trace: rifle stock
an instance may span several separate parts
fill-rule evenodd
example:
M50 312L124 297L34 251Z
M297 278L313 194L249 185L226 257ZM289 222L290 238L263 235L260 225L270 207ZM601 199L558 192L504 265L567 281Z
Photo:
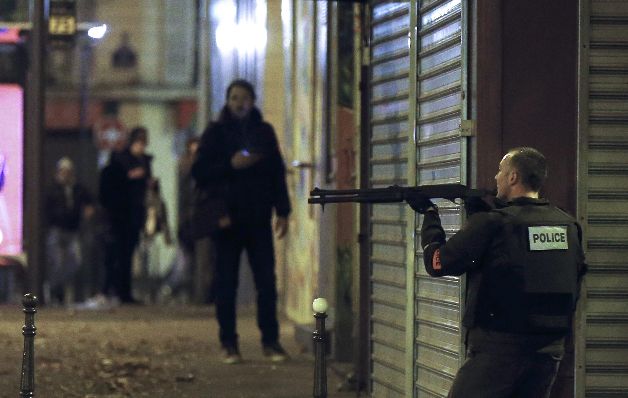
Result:
M457 184L439 184L410 187L404 187L395 185L383 188L333 190L314 188L310 193L310 197L308 203L313 204L340 203L344 202L365 203L390 203L401 202L421 198L441 198L453 201L460 199L464 200L470 197L481 197L495 193L490 191L481 189L472 189L462 184Z

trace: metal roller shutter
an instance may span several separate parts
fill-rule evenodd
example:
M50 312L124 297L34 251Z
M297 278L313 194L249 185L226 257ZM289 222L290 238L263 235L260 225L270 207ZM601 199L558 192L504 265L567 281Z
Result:
M466 4L460 0L425 1L420 4L417 22L418 28L417 93L416 127L417 141L416 156L418 185L466 182L466 144L460 133L461 122L466 116L466 108L463 99L466 82L465 63L466 41ZM453 277L432 278L424 271L421 247L417 241L415 287L415 393L415 397L445 397L463 358L463 351L460 325L463 290L462 278ZM450 202L439 203L443 226L449 235L460 229L461 219L460 207Z
M587 259L590 267L587 279L588 292L586 298L584 331L584 357L577 360L584 365L585 373L583 390L586 397L628 397L628 154L628 2L620 0L593 0L588 3L590 15L588 58L584 59L585 73L588 73L588 107L584 106L584 112L588 112L587 126L583 129L584 165L582 178L584 190L579 196L586 206L580 206L585 232Z
M393 2L375 2L371 4L370 45L371 72L369 77L370 103L369 182L370 187L383 187L395 184L407 186L407 148L410 125L408 121L410 84L409 73L410 64L408 38L410 23L410 4L406 1ZM406 210L403 204L371 205L369 221L370 225L369 243L370 249L371 284L371 391L373 397L405 397L406 373L405 365L406 361Z

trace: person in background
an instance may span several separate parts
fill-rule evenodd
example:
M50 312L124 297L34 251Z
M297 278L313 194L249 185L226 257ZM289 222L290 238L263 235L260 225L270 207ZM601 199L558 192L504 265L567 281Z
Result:
M168 214L165 202L161 194L159 179L155 178L150 180L145 200L146 208L146 220L143 232L144 236L148 239L154 239L157 234L163 233L164 241L167 245L172 245L172 238L168 218Z
M186 296L190 299L193 295L193 275L197 278L200 276L197 267L197 263L195 260L195 237L192 230L193 206L193 198L195 187L195 183L191 175L191 169L197 153L199 142L199 137L191 137L186 141L185 151L180 158L178 164L178 213L177 240L178 244L177 249L177 254L173 262L169 273L166 278L166 285L169 294L173 296Z
M463 324L466 328L467 359L456 375L448 397L481 397L485 398L510 397L529 398L548 397L564 352L565 337L569 333L582 278L587 269L581 244L582 230L574 218L541 198L539 193L547 174L546 159L538 150L527 147L511 149L502 159L496 177L498 207L491 206L470 216L462 229L447 241L436 206L428 199L411 202L413 209L424 214L421 235L425 267L429 275L436 277L467 274L467 294Z
M162 256L160 256L159 247L155 244L158 236L161 235L165 244L169 246L172 245L172 238L168 218L168 213L166 204L161 194L160 184L158 178L154 178L150 180L146 195L146 221L140 239L138 250L138 272L134 272L135 282L140 285L138 293L145 297L147 301L155 302L160 285L163 281L159 272L162 260Z
M256 92L250 82L243 80L235 80L227 87L226 102L217 121L210 124L202 135L197 158L192 167L192 174L199 188L210 192L215 198L223 200L226 211L216 219L217 229L212 235L216 250L215 301L220 341L223 351L223 362L229 364L241 362L236 325L236 296L241 251L246 250L257 291L257 322L262 334L261 341L264 355L274 362L287 360L287 354L279 342L279 326L277 318L277 297L272 226L273 209L275 214L275 228L278 238L282 238L287 231L290 208L285 177L285 168L273 127L263 120L261 112L255 107Z
M76 182L75 169L72 160L66 156L58 160L53 183L47 190L45 205L45 211L48 227L46 242L47 262L47 284L50 294L50 299L61 304L66 303L66 296L73 292L72 301L77 300L77 291L80 287L78 283L74 283L74 278L82 265L80 230L82 220L93 217L94 211L92 196L84 186Z
M109 296L115 293L122 304L135 304L139 302L132 296L132 264L133 254L139 242L140 233L145 226L146 216L146 194L148 185L152 178L151 162L153 157L145 152L148 144L148 130L142 126L132 129L126 148L120 152L113 152L108 165L101 171L100 182L100 201L106 213L110 231L110 248L107 252L105 281L102 294Z

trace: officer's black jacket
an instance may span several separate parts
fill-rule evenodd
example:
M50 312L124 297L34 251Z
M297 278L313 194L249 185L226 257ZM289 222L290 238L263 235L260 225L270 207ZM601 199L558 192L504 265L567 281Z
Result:
M487 309L480 298L482 286L488 279L492 279L492 284L497 278L487 278L485 274L487 270L487 264L491 262L497 254L494 249L495 243L504 234L505 216L501 211L490 211L473 214L467 221L462 228L447 241L446 235L437 212L430 211L425 214L421 231L421 242L424 252L425 270L432 276L461 275L467 273L467 293L465 311L463 323L466 328L472 329L476 327L490 329L487 325L482 325L483 314ZM544 200L522 197L508 203L509 206L539 206L550 214L560 212L562 216L566 216L564 212ZM575 254L578 279L577 285L579 290L581 278L587 270L581 245L581 231L575 220L571 219L577 228L578 236L578 241L571 250L578 252ZM541 337L538 343L532 343L534 350L538 349L560 336L549 336L545 338Z

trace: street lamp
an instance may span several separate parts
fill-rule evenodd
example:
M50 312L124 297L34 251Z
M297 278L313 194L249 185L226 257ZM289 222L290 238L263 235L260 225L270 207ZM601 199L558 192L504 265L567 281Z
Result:
M90 37L94 39L102 39L105 35L107 31L107 25L105 24L101 24L103 25L94 26L88 29L87 34Z

